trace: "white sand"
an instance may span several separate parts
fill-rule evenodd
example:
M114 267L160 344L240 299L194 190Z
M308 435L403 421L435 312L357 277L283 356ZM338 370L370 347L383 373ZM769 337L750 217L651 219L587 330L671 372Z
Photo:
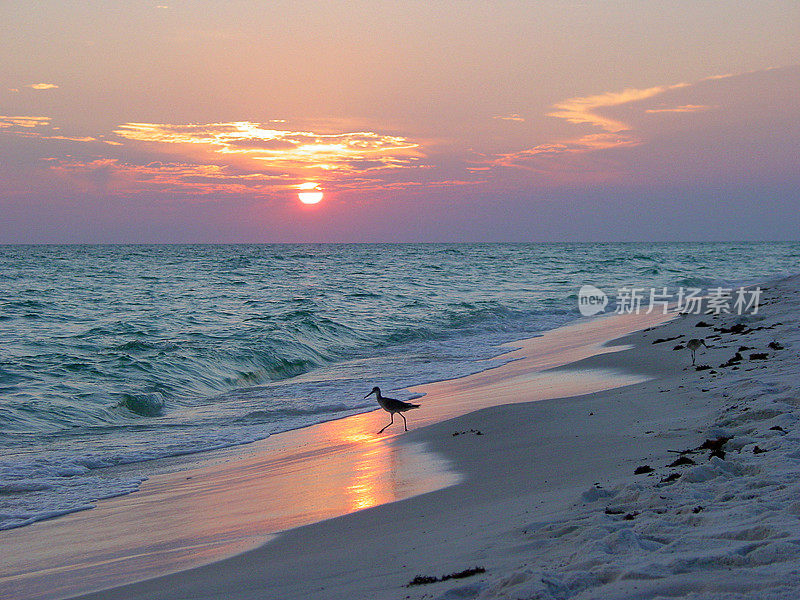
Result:
M673 351L674 344L693 337L715 336L711 328L694 327L700 317L689 316L621 340L633 349L585 358L575 368L622 368L655 376L652 381L583 396L487 408L409 432L395 439L400 444L423 442L448 458L465 477L461 484L291 530L260 548L205 566L85 597L101 599L212 599L549 598L800 598L800 432L797 428L800 406L797 312L800 301L800 280L795 278L770 286L760 315L702 317L717 328L741 321L764 329L710 339L713 348L698 352L698 364L711 364L716 372L693 370L688 350ZM520 371L503 379L486 372L469 383L445 382L427 388L431 395L491 393L521 401L533 396L538 379ZM687 454L697 464L668 468L679 455L668 451L690 449L721 435L732 438L724 445L725 459L709 457L709 450ZM487 569L482 575L405 588L416 575L439 576L477 566ZM719 368L742 344L748 346L738 367ZM635 467L652 465L654 473L633 475ZM754 352L768 352L768 360L750 360ZM654 339L681 335L679 340L653 344ZM674 472L681 476L670 482L661 480ZM767 348L777 339L786 349Z

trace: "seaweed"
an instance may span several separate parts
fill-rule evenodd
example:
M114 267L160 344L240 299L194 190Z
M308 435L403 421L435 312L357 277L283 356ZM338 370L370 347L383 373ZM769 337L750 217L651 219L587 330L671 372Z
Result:
M418 575L407 584L406 587L429 584L452 579L460 579L480 574L485 573L485 568L481 567L475 567L452 573L438 577L426 575Z

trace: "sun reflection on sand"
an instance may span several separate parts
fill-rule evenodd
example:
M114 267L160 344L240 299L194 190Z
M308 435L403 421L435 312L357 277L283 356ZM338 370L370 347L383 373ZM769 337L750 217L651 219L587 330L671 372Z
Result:
M376 448L363 454L361 460L354 465L353 482L346 489L351 501L350 505L353 510L358 510L381 504L387 500L381 500L381 495L387 496L386 490L379 485L380 462L384 455Z
M344 488L348 506L350 511L360 510L395 500L397 496L396 483L393 479L395 458L397 448L387 443L386 438L378 438L368 429L364 419L343 419L336 422L338 426L336 433L343 443L355 446L350 456L352 458L350 480Z

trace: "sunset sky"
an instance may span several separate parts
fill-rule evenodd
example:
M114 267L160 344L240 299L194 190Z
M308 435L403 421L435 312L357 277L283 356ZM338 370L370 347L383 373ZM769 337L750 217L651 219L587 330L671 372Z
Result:
M0 242L229 242L726 240L797 239L800 225L800 2L788 1L465 2L302 2L163 2L3 2L0 11Z

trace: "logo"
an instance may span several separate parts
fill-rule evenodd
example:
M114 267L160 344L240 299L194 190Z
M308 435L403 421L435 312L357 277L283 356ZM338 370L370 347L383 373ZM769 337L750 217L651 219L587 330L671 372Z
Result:
M645 314L651 314L658 306L665 315L672 311L682 314L748 314L758 314L762 290L758 287L752 288L724 288L720 287L708 289L705 294L701 288L679 287L674 294L667 288L622 287L617 290L614 313L619 314L640 314L645 307ZM610 300L605 292L592 285L586 284L581 287L578 294L578 309L583 316L592 316L604 311Z
M585 284L580 288L578 296L578 306L580 313L584 316L593 316L603 311L608 303L608 297L603 291L592 285Z

